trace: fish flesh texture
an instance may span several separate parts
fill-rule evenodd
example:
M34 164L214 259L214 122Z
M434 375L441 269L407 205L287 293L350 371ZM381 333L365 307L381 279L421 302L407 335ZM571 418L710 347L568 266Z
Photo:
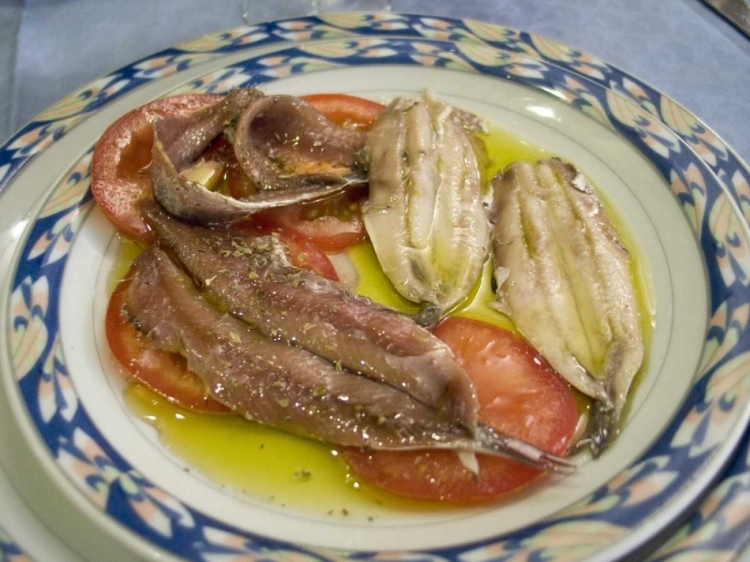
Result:
M619 422L632 380L641 367L644 357L644 341L629 254L591 186L574 166L557 159L548 159L537 163L515 162L493 178L492 241L497 287L497 307L510 316L519 330L561 376L576 388L595 400L586 442L596 457L619 433Z
M362 209L363 221L381 266L397 291L408 300L438 308L442 314L465 298L478 279L489 252L489 228L473 134L480 125L477 119L439 100L428 91L421 99L397 98L379 115L368 134L369 182L369 197Z

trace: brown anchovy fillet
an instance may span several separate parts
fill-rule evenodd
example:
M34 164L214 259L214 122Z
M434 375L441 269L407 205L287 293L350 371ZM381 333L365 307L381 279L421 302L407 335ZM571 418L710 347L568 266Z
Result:
M285 247L274 237L242 237L226 231L192 226L169 216L152 201L142 206L144 218L157 235L160 243L174 253L211 300L272 338L293 343L342 366L403 391L424 404L439 411L442 419L464 426L472 435L476 428L477 405L473 387L466 373L454 359L450 348L409 318L353 293L343 285L291 265L285 253Z
M225 127L238 118L242 121L241 114L260 100L267 99L259 91L251 89L234 90L223 100L215 105L184 117L163 119L154 123L154 143L152 152L151 175L155 199L173 215L192 222L206 224L232 222L264 209L317 199L335 193L348 186L362 183L360 179L329 175L322 177L318 175L301 176L294 182L280 177L273 185L275 190L253 194L242 200L211 191L201 184L191 181L181 175L181 170L193 163L213 140L224 131ZM262 167L270 165L266 157L259 157L254 161L245 160L242 165L244 171L252 170L253 164ZM250 173L250 180L255 181L254 175Z
M635 292L630 269L630 257L592 188L576 168L556 158L537 163L515 162L493 179L494 201L491 216L494 225L492 235L500 308L509 315L526 338L569 383L596 400L587 442L595 456L614 439L619 430L618 424L631 382L643 363L644 344Z
M463 453L481 453L512 458L539 468L571 473L573 465L523 442L480 425L474 440L462 425L444 419L437 412L397 389L368 379L295 346L272 339L233 316L218 311L200 295L186 274L161 250L151 249L139 256L135 275L126 295L125 313L138 329L148 334L156 347L185 356L190 370L200 377L214 398L247 418L294 433L339 445L392 450L419 449L448 449Z
M482 126L480 119L440 101L429 90L420 98L397 98L379 115L368 134L369 166L369 198L362 208L363 221L382 269L397 291L408 300L436 308L442 312L448 311L465 298L477 281L488 256L489 230L487 212L483 205L483 192L477 152L470 131Z
M215 399L247 418L301 435L340 445L376 448L394 448L454 441L468 438L466 430L438 418L436 412L396 389L360 376L298 347L275 341L238 319L215 309L200 295L187 275L162 250L152 249L138 256L136 272L126 296L126 313L129 320L140 330L148 334L156 347L185 356L190 370L199 376Z
M275 95L255 99L242 114L237 123L233 141L236 157L243 170L260 191L296 189L327 186L332 189L366 182L365 178L354 174L348 177L333 173L295 174L284 174L278 164L287 161L323 162L351 169L356 166L367 137L363 132L338 126L330 121L311 105L298 97Z
M246 88L233 90L222 100L214 105L184 116L160 119L154 123L154 132L167 158L177 170L181 170L195 161L214 139L222 133L226 125L238 117L244 108L248 106L253 100L264 97L262 93L258 90Z

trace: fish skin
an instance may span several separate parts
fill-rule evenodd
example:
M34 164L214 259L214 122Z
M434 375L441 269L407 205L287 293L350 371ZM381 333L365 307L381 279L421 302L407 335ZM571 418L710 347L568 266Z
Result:
M493 204L491 212L493 253L498 273L498 307L509 315L520 331L560 375L580 391L596 400L586 442L596 457L619 433L619 420L633 379L641 367L644 359L644 341L630 266L630 257L596 195L581 173L573 166L555 158L536 163L515 162L493 179Z
M327 157L352 165L364 143L364 134L335 126L301 100L284 96L265 96L256 89L236 89L229 93L221 102L187 116L162 119L154 123L154 140L150 170L155 199L173 215L198 224L212 224L233 222L265 209L318 199L337 193L347 188L362 185L366 180L361 174L353 173L347 176L325 173L284 176L260 148L256 147L249 133L251 118L257 115L261 107L279 107L282 115L286 112L294 115L292 131L297 131L307 125L311 129L298 148L304 150L308 143L315 144L325 139L325 150L306 151L310 157L321 158ZM191 181L180 174L183 169L193 163L213 140L221 134L236 119L238 130L235 135L234 150L250 184L262 184L262 188L240 199L209 190L199 183Z
M242 237L228 231L192 226L169 216L153 202L145 202L141 208L144 218L157 235L160 245L169 248L214 303L272 338L289 342L374 380L391 385L438 412L442 419L464 426L472 436L477 424L477 405L475 393L467 374L454 359L450 348L408 317L353 293L342 285L291 265L286 255L284 246L274 237Z
M308 201L316 200L338 193L348 185L342 181L335 185L301 186L284 190L260 192L247 199L241 200L208 190L205 186L183 177L167 158L158 141L155 140L151 166L151 174L155 199L173 215L196 224L225 224L240 220L262 210Z
M346 187L352 185L366 183L364 176L352 170L357 166L366 138L363 132L336 125L303 99L291 96L276 95L254 99L244 110L237 121L232 142L237 159L244 172L259 192L280 190ZM285 174L272 159L321 162L344 168L342 173Z
M400 390L364 377L298 347L269 338L245 322L218 310L202 297L186 273L159 248L151 248L136 259L135 272L127 289L123 313L140 330L148 335L153 346L186 357L189 370L199 376L215 399L245 417L292 433L338 445L388 450L443 449L456 451L463 460L478 452L515 459L538 468L565 473L574 471L573 464L480 424L474 437L456 420L444 420L438 411L426 406Z
M442 312L449 310L466 296L480 276L489 249L489 231L487 213L484 207L478 162L470 133L480 126L477 119L438 100L429 92L421 99L396 98L379 116L368 134L370 196L362 210L363 220L381 266L397 291L410 301L438 307Z
M244 417L300 435L344 446L394 449L406 446L430 446L436 441L448 442L468 438L465 428L439 420L434 411L399 390L357 375L298 347L269 338L239 319L215 309L200 295L187 275L160 249L151 249L137 257L136 272L126 294L126 316L138 329L148 334L154 346L186 357L189 369L200 377L213 397Z
M253 88L240 88L233 90L217 103L188 115L176 117L169 117L156 120L153 125L155 135L164 149L167 157L179 171L195 161L214 139L222 133L226 124L233 120L249 105L255 100L264 97L261 92Z

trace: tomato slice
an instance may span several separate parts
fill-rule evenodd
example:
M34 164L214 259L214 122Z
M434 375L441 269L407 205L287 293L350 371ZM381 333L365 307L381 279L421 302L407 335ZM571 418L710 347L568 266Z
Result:
M153 142L152 122L158 118L183 116L219 102L223 96L208 94L188 94L156 100L131 111L116 121L105 130L94 150L91 169L91 187L94 198L105 215L120 232L129 238L147 243L152 241L153 235L139 214L136 205L139 200L153 197L150 175L151 153Z
M454 317L440 322L434 333L449 345L475 385L479 402L479 417L482 422L557 455L564 454L577 424L577 405L571 389L528 343L510 332L476 320ZM455 454L448 451L419 452L366 451L348 448L343 454L352 469L378 486L398 494L414 498L455 502L478 502L499 498L527 484L541 475L542 471L508 459L478 455L479 473L478 478L460 463Z
M360 211L365 194L359 191L345 193L320 201L287 206L262 212L254 216L257 222L266 226L278 226L312 240L318 247L327 252L339 252L364 239L366 235ZM385 106L369 100L344 94L314 94L302 97L324 115L336 124L367 130Z
M246 222L237 222L230 227L236 231L259 235L265 235L273 233L277 234L282 242L287 246L289 258L293 265L308 270L335 281L340 280L330 259L314 242L294 231L260 221L251 220Z
M153 346L146 335L135 328L122 314L126 293L135 270L135 265L128 274L117 285L108 305L105 321L105 330L109 347L121 367L134 378L152 390L181 406L197 411L214 412L231 412L226 407L209 396L204 384L199 377L187 369L186 360L178 354L166 352Z
M360 129L368 129L385 106L379 103L359 97L343 94L327 94L314 94L302 96L302 98L322 113L331 121L341 126L348 126Z
M290 252L290 259L295 266L312 271L322 276L335 281L339 280L337 273L331 261L320 248L308 239L291 232L282 231L280 234L281 241L286 244Z
M318 201L287 206L260 212L253 216L253 221L270 229L280 228L310 240L323 251L335 253L340 252L352 245L365 239L366 235L361 215L361 206L365 199L365 194L357 189Z

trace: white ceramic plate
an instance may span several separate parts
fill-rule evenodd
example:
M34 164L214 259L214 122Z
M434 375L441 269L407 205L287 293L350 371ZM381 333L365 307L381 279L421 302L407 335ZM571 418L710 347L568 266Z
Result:
M27 502L80 553L107 553L108 559L172 555L198 560L219 560L232 555L351 557L382 550L398 560L416 556L526 559L542 554L564 558L618 555L633 551L675 519L709 485L739 441L748 420L747 326L748 230L737 179L748 173L727 148L682 108L600 61L553 43L492 25L395 15L348 15L270 23L201 39L131 65L48 110L0 150L0 184L3 264L12 274L4 281L2 371L3 424L18 429L3 439L3 463ZM418 513L376 507L337 518L234 493L191 471L164 448L151 428L138 421L123 405L122 388L101 338L107 275L116 253L115 232L92 203L88 189L89 151L101 132L120 114L155 97L186 91L223 92L240 85L257 85L269 93L349 92L381 101L429 87L443 98L581 167L621 216L652 280L656 319L646 376L635 392L625 430L612 448L597 461L584 463L576 475L554 481L513 502L497 506Z

